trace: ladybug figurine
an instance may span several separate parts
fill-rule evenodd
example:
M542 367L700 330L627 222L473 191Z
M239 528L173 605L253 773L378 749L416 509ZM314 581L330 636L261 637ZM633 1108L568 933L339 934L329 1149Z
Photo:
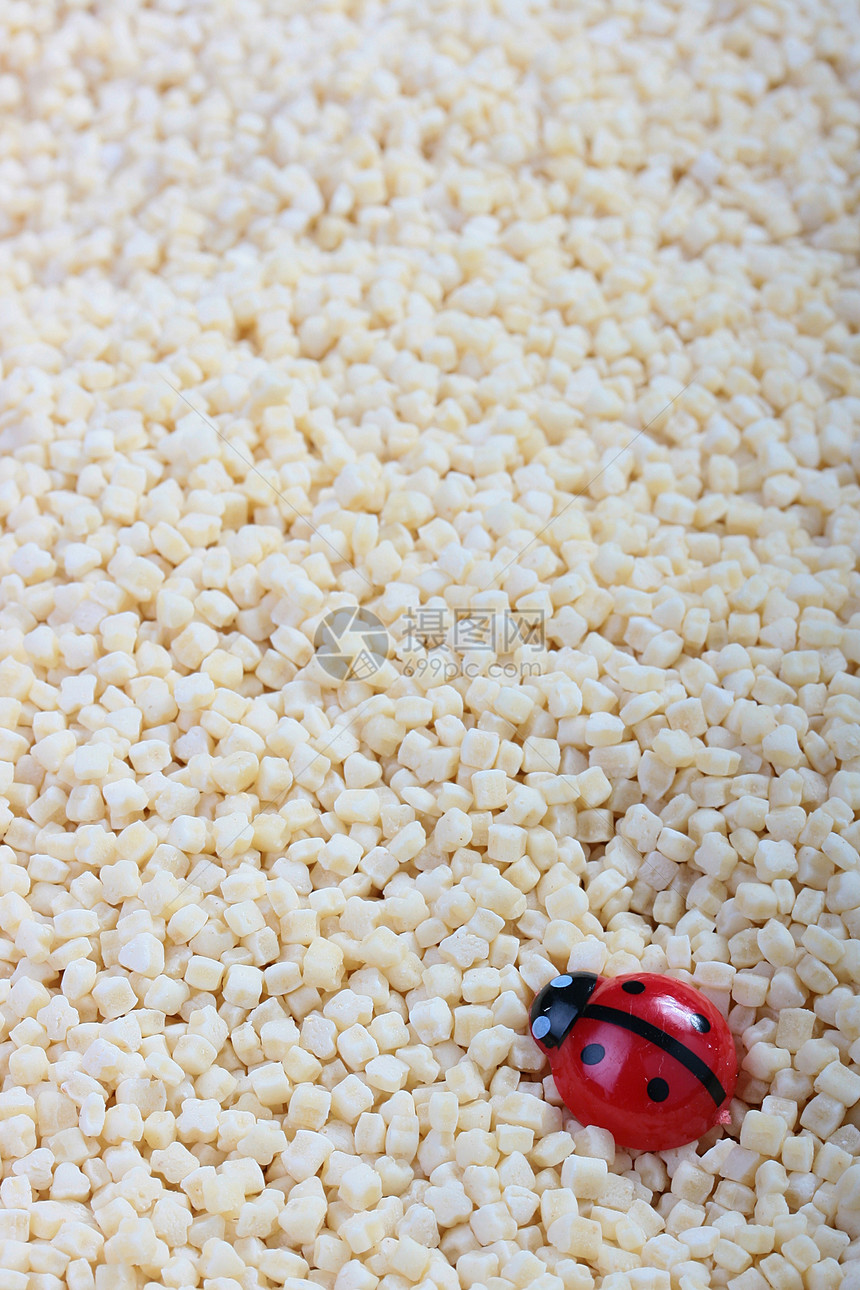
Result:
M578 1121L609 1129L619 1146L646 1151L673 1149L696 1139L717 1124L729 1123L728 1107L737 1081L737 1055L727 1023L712 1002L697 990L673 978L644 972L605 980L587 971L557 976L537 994L530 1012L531 1034L547 1057L560 1096Z

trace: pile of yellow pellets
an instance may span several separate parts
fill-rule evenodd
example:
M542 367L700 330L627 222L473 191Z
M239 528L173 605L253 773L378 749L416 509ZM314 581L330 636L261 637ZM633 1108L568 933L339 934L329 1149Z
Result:
M3 0L0 30L0 1290L860 1290L860 14L843 0ZM527 1023L533 994L559 973L667 973L703 990L729 1020L741 1067L729 1124L676 1151L636 1153L564 1107Z

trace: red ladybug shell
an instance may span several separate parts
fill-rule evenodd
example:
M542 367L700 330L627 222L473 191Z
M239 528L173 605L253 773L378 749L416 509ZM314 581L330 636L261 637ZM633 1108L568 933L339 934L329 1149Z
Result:
M548 1057L559 1094L577 1120L609 1129L618 1145L648 1151L670 1149L692 1142L718 1123L728 1123L728 1107L737 1080L737 1059L733 1039L724 1018L705 995L676 979L642 972L608 980L587 972L558 976L536 996L531 1012L531 1033Z

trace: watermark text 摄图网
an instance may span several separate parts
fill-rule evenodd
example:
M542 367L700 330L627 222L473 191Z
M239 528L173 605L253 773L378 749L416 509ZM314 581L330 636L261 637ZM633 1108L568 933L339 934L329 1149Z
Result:
M479 608L451 609L447 607L418 606L407 610L403 616L405 631L402 644L406 651L418 649L430 650L448 646L457 654L476 650L490 650L502 656L523 648L543 649L545 642L543 610L494 610Z

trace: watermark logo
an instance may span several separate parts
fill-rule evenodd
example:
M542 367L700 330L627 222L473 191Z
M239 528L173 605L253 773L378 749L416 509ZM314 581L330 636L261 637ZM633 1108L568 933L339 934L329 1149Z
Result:
M403 630L396 649L406 676L422 676L450 680L457 676L472 678L482 675L507 679L540 675L541 665L534 655L545 648L545 627L543 611L464 609L422 606L407 609L399 622ZM365 607L344 607L327 614L320 622L313 637L316 656L322 669L336 680L369 680L382 666L391 651L390 635L378 617ZM475 655L485 654L481 661Z
M367 680L378 671L387 658L389 649L389 636L382 622L369 610L359 607L345 607L327 614L319 623L314 638L316 656L323 670L337 680Z

